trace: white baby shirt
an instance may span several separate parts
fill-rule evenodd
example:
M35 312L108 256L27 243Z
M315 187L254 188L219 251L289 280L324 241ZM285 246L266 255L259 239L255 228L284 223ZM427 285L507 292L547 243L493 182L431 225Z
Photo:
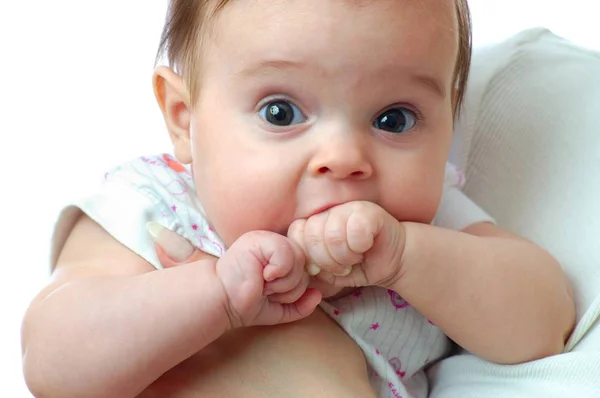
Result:
M184 237L201 250L219 258L226 249L222 241L210 225L195 192L194 183L189 169L176 161L170 154L162 155L141 157L118 167L105 175L104 181L98 191L64 209L57 223L53 240L51 261L53 266L79 214L83 212L101 226L118 241L145 259L157 269L162 268L155 252L154 245L145 227L147 222L155 221ZM337 322L362 349L368 362L371 384L380 397L427 397L428 385L423 368L448 354L450 342L442 332L414 309L395 292L375 287L365 287L348 296L320 304L324 311ZM438 226L458 230L478 222L493 222L492 218L466 197L459 189L463 182L463 175L457 168L449 164L446 169L445 187L442 201L434 222Z

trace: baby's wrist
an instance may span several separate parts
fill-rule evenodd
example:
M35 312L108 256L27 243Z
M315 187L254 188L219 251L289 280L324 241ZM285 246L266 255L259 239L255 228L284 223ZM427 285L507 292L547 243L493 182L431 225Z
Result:
M183 270L187 268L188 272L184 272L183 278L196 281L193 294L194 295L193 304L194 311L202 322L211 328L211 334L219 336L235 327L228 312L229 308L229 300L225 286L217 270L217 263L222 260L210 259L212 260L203 260L193 263L186 264L176 267Z
M219 324L224 324L225 328L224 332L226 332L243 326L240 316L237 313L231 303L231 296L227 290L227 284L220 275L217 268L224 259L220 258L215 264L214 271L214 285L217 292L215 295L215 308L218 309L219 317Z
M378 285L382 287L391 289L394 284L401 278L405 257L407 230L406 223L400 222L390 216L391 219L388 227L388 232L387 247L389 251L386 262L390 268L387 277Z
M388 287L390 289L400 293L404 288L405 280L408 274L419 273L424 269L420 266L423 261L423 255L427 255L428 251L432 250L431 241L428 237L434 228L429 224L414 222L399 222L400 228L402 228L402 245L401 250L398 250L399 256L396 267L396 273L395 277Z

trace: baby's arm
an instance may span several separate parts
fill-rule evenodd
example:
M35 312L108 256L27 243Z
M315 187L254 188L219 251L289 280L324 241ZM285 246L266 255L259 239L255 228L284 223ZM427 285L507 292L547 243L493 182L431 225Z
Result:
M28 309L22 331L25 376L29 387L36 396L65 397L89 396L122 397L135 396L162 374L217 338L228 329L229 321L222 305L224 297L220 282L216 280L214 260L207 259L202 265L198 263L154 273L152 266L113 239L100 227L84 215L77 223L65 245L57 264L52 283L39 294Z
M399 222L379 206L368 202L349 202L305 220L298 220L290 228L290 236L304 248L307 257L325 271L317 277L339 287L376 285L394 290L462 347L487 360L500 363L519 363L561 353L574 322L575 309L569 283L560 266L550 254L534 244L486 223L475 224L460 232L419 223ZM329 272L344 270L348 265L346 276L334 276Z
M422 224L403 223L406 239L401 274L391 288L396 291L443 330L451 338L464 348L490 361L501 363L519 363L561 353L574 323L575 311L570 285L559 264L549 253L532 243L489 224L479 223L466 228L463 233Z
M231 308L232 301L226 285L236 285L238 281L225 280L216 261L212 258L157 272L150 265L117 242L85 215L78 222L67 241L59 259L52 283L39 294L28 309L22 329L24 369L28 385L36 396L84 397L122 397L135 396L165 372L211 343L233 326L255 322L255 316L265 316L264 311L247 318L247 309ZM262 298L262 270L259 294Z

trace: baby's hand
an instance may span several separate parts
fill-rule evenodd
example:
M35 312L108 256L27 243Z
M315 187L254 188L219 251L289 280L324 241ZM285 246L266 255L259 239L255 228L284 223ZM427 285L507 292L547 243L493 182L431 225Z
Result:
M373 285L385 287L392 285L400 274L403 253L405 242L405 233L401 223L380 207L370 202L351 202L332 208L327 211L313 216L306 220L297 220L289 227L288 236L303 247L309 264L308 269L312 275L319 274L318 278L337 286L346 287L353 287Z
M271 325L296 321L310 315L321 300L321 294L313 289L307 289L310 277L304 272L305 260L301 248L284 236L269 232L258 231L245 234L234 243L217 262L216 271L224 287L227 299L225 305L232 327L263 325Z

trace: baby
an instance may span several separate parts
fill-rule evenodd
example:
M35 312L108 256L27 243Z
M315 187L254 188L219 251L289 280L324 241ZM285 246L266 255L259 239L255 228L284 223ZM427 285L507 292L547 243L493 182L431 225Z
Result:
M542 249L493 225L491 218L460 193L461 174L447 163L454 117L462 101L470 58L470 26L466 2L437 0L322 0L280 1L172 0L160 50L167 53L170 67L158 67L154 79L155 93L174 147L174 155L146 156L111 171L101 191L63 212L55 235L54 280L33 302L24 321L23 340L26 379L33 392L45 396L135 396L170 369L234 328L292 322L309 316L319 304L361 348L368 363L371 385L379 397L427 397L428 389L424 368L448 354L451 340L482 358L499 363L518 363L560 353L574 322L574 306L568 283L556 261ZM167 228L181 234L206 254L199 262L163 270L154 252L151 236L158 241Z

